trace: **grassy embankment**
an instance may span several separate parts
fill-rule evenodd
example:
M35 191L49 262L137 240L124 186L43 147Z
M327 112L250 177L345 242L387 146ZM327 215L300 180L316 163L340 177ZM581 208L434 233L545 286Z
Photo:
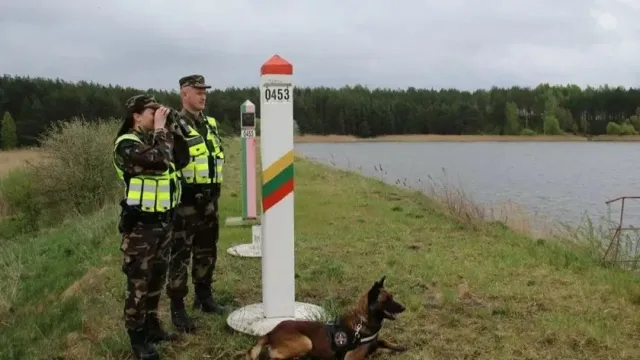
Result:
M353 136L339 135L302 135L296 137L295 142L300 143L324 142L331 143L354 142L482 142L570 142L593 141L606 141L610 142L619 141L640 141L640 135L630 135L626 136L610 135L600 135L589 138L581 136L573 135L546 136L544 135L521 136L481 135L446 135L424 134L418 134L414 135L388 135L371 138L358 138Z
M396 188L377 181L296 158L296 298L337 310L350 304L380 276L387 275L387 286L408 309L398 320L386 324L382 334L412 348L407 352L388 359L639 359L640 280L623 270L597 266L587 251L555 241L535 240L512 231L498 223L477 223L472 210L449 211L447 203L438 203L414 191ZM67 221L33 235L21 235L2 240L0 251L0 359L120 359L131 358L121 319L125 280L120 270L119 240L116 230L117 209L110 205L88 216L67 216ZM215 291L222 300L237 306L261 301L259 260L234 258L225 253L230 245L249 242L250 229L222 228ZM201 329L198 334L186 336L180 343L161 346L166 359L229 359L231 353L249 346L253 338L227 332L224 317L208 317L194 312ZM240 214L238 141L229 139L226 182L221 204L221 219ZM160 314L169 328L167 302L163 295ZM109 172L110 164L95 171ZM473 206L458 200L458 206Z

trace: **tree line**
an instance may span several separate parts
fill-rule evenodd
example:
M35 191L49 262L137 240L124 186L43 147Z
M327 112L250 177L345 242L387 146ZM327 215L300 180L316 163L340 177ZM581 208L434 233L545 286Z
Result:
M472 92L453 89L371 89L358 85L339 88L317 87L299 87L294 90L294 117L301 134L331 134L370 137L395 134L437 134L452 135L475 134L510 135L554 134L569 133L587 136L606 134L635 134L640 128L640 89L604 86L581 88L575 85L557 86L541 84L534 88L522 87L480 89ZM0 79L0 114L4 115L0 127L1 138L21 146L37 144L38 136L53 122L78 117L93 121L101 118L122 117L124 100L133 95L143 92L153 94L161 102L175 108L181 107L177 90L138 89L113 85L104 85L86 81L72 82L56 79L3 75ZM217 118L224 132L239 133L239 107L247 99L254 103L259 117L259 91L257 87L241 88L233 87L222 90L213 89L209 92L206 113Z

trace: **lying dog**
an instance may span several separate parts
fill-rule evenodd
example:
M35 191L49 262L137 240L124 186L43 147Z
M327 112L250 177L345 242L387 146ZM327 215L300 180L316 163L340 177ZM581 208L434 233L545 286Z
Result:
M277 360L294 359L305 355L317 359L362 360L373 354L405 351L406 347L394 344L378 337L384 319L395 320L397 316L405 310L404 306L393 299L393 295L384 288L385 276L379 281L375 282L367 294L364 294L352 308L337 318L335 322L329 324L318 321L287 320L280 323L265 335L259 338L257 342L252 348L245 352L249 360Z

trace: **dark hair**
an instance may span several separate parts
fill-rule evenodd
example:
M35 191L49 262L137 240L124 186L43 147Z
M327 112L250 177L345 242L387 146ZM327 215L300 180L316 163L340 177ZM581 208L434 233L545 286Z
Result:
M133 125L133 115L128 115L124 117L122 121L121 126L116 134L114 141L119 137L124 134L129 132L132 129Z

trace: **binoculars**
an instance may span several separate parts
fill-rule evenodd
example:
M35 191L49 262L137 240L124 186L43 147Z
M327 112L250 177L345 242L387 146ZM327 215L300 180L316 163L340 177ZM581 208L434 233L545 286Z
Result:
M181 114L176 110L172 108L168 107L169 112L167 116L167 120L165 126L169 131L173 126L179 128L183 135L189 134L189 131L186 122L182 118Z

